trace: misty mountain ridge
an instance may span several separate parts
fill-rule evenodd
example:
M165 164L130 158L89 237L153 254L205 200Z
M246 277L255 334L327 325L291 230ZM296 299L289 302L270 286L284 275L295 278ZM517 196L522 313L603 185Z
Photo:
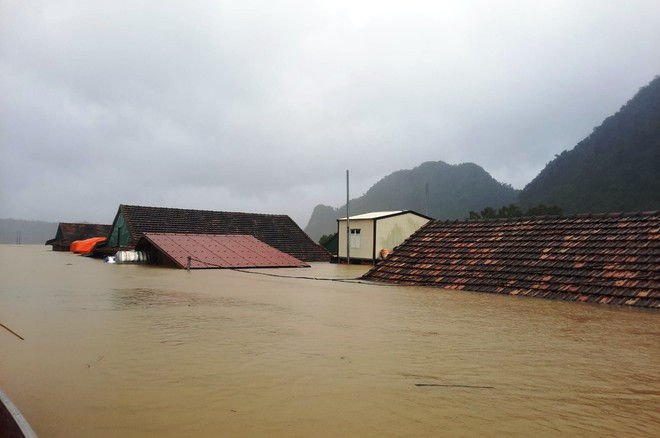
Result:
M465 218L470 210L479 210L488 206L503 206L517 201L519 191L506 184L500 183L481 167L473 163L451 164L441 161L428 161L412 169L398 170L384 177L376 183L363 195L350 201L350 214L354 215L372 211L395 210L414 210L435 218L448 219ZM346 208L345 204L337 209L323 204L316 206L305 230L310 237L316 241L323 235L336 231L336 218L345 216ZM428 210L426 199L426 187L428 183Z
M564 151L548 164L520 193L520 203L524 206L541 203L560 206L566 213L577 213L652 210L660 208L660 75L644 87L615 114L605 119L589 136L578 143L573 149Z
M523 208L542 204L560 207L566 214L649 210L660 209L660 76L644 87L615 114L605 119L592 133L573 148L558 155L521 191L513 189L510 185L497 181L481 167L473 163L449 164L442 161L426 162L412 169L398 170L382 178L361 196L351 200L351 215L375 211L411 209L438 219L466 219L470 211L479 211L487 207L497 208L516 202ZM0 243L16 243L19 231L22 243L43 243L55 235L58 223L9 219L0 219ZM317 242L321 235L336 232L336 218L345 216L345 205L337 208L320 204L315 207L305 230ZM426 199L426 183L429 188L428 210Z
M466 219L471 210L478 211L486 207L496 208L518 202L524 209L541 204L558 207L568 214L650 210L660 209L660 76L644 87L615 114L607 118L587 137L570 150L565 150L554 159L521 191L515 190L508 185L497 181L478 165L470 163L452 165L442 162L426 162L413 169L397 171L381 179L363 195L351 201L350 215L371 211L410 209L426 213L425 182L429 183L430 207L427 214L438 219ZM322 235L336 232L336 218L345 216L345 205L337 208L319 204L314 210L305 231L316 241Z

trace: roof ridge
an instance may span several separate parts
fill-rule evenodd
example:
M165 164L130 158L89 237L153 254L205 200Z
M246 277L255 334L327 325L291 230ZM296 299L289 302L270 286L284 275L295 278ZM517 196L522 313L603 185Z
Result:
M330 259L330 254L310 238L290 216L283 214L269 214L190 209L186 209L174 207L158 207L135 205L121 204L112 226L116 226L117 217L122 214L129 234L128 246L134 246L141 235L146 232L179 232L195 234L239 234L251 235L278 249L302 260L315 261L326 261Z
M393 210L371 211L363 213L356 213L349 217L349 219L361 220L378 219L383 219L400 215L407 214L413 214L430 220L434 220L434 218L425 214L419 212L415 210L409 209L403 209L399 210ZM346 216L336 218L337 221L346 219ZM372 216L370 217L364 217L360 218L360 216Z
M71 225L93 225L110 226L111 224L98 223L80 222L59 222L60 225L70 224Z
M125 207L144 208L166 210L191 211L203 212L216 213L223 213L240 214L247 215L270 216L283 216L290 217L286 214L264 213L243 212L235 211L219 210L197 209L190 208L172 207L150 206L142 205L124 204L120 204L120 208Z
M626 212L583 213L568 215L556 215L520 216L504 218L491 218L469 219L439 219L435 222L454 223L497 222L515 222L525 220L539 220L562 219L592 218L596 219L603 218L643 217L654 216L660 215L660 210L650 210L646 211Z

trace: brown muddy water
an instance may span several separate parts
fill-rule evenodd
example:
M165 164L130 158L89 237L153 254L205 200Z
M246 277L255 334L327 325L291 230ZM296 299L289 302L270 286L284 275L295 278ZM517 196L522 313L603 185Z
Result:
M24 342L0 328L0 386L18 406L40 437L227 436L655 436L660 435L660 314L653 311L424 288L354 284L266 277L225 270L184 271L144 266L112 265L66 253L53 253L47 247L0 245L0 321L25 337ZM317 263L310 269L268 270L279 274L355 277L366 269Z

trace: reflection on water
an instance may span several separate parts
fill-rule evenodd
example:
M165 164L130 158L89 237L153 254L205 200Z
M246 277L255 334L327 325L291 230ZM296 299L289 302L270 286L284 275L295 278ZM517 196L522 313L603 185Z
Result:
M160 290L145 288L126 288L122 289L111 289L111 296L114 310L122 310L134 307L167 306L188 306L211 305L238 305L236 299L228 298L207 296L183 291L180 292L164 290Z
M657 312L432 289L378 286L267 277L220 270L190 272L143 266L106 265L101 262L35 246L0 246L0 321L23 335L25 342L0 331L0 386L18 405L40 436L186 436L263 435L290 436L531 435L652 436L660 429L660 316ZM287 269L274 272L296 275L352 278L366 268L318 264L309 269Z

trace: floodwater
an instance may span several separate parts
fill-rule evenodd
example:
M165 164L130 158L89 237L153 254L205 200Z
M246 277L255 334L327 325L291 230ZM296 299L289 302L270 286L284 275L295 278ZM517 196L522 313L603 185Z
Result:
M384 286L270 277L225 270L186 271L144 266L112 265L66 253L51 252L48 247L0 245L0 321L24 337L22 341L0 327L0 386L17 405L40 437L232 436L660 436L660 313L654 311L413 287ZM352 278L364 272L366 267L317 264L308 269L261 270L278 274Z

